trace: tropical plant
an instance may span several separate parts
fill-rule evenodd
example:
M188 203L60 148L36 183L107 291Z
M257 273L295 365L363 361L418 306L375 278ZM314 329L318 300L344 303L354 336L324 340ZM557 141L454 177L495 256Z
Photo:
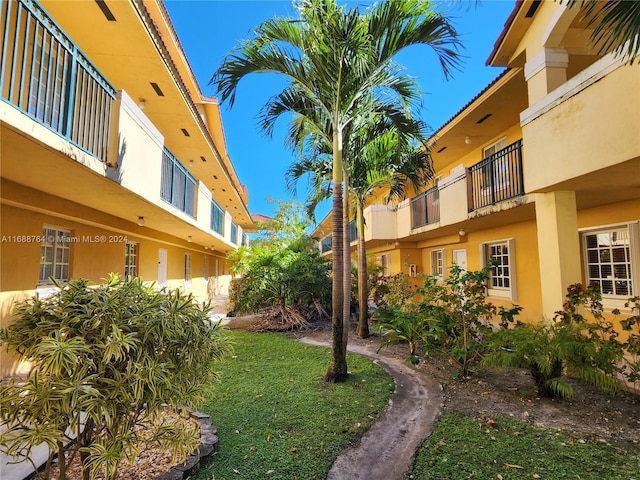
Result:
M284 113L295 112L294 124L307 117L321 135L330 130L331 136L325 140L332 145L333 282L332 291L332 359L325 377L327 381L344 381L347 377L346 351L349 315L347 291L350 285L350 267L345 273L345 264L350 265L349 248L345 253L343 222L345 179L343 162L344 134L355 119L368 112L384 111L386 105L394 105L399 101L406 105L419 99L419 90L415 80L403 74L392 59L398 52L411 45L424 44L434 48L446 76L456 63L458 42L455 31L443 17L434 13L429 3L416 0L397 2L381 2L362 15L356 8L339 7L334 0L302 0L295 2L300 18L267 20L254 31L255 37L242 43L227 56L212 78L223 101L233 104L239 82L249 73L274 72L284 75L289 83L283 91L271 98L263 111L262 126L267 133L272 133L275 121Z
M503 323L518 314L522 308L514 304L511 308L497 307L486 299L486 285L493 265L489 264L479 271L467 271L454 264L445 280L435 275L426 277L423 287L419 290L422 300L419 305L420 312L430 320L431 340L433 344L449 354L459 364L463 375L469 375L481 357L485 349L485 338L492 331L491 320L498 315Z
M60 468L59 479L66 478L66 467L75 455L81 459L83 479L95 478L100 474L109 480L115 479L120 461L133 461L138 452L139 426L154 428L154 438L160 447L173 450L175 458L185 458L199 443L199 435L186 427L156 422L164 408L173 409L198 406L216 375L213 364L231 349L219 326L210 323L207 305L198 305L191 296L176 291L158 292L138 279L127 280L111 275L106 284L90 287L87 280L74 280L64 284L53 281L59 291L48 298L33 298L15 305L15 322L1 331L2 344L33 365L26 379L12 379L0 385L1 420L4 430L0 437L0 443L7 454L28 457L37 445L45 442L51 453L44 472L48 479L53 458L57 455Z
M586 22L586 28L593 28L590 38L591 42L597 46L599 55L611 51L632 65L640 52L640 2L624 0L610 0L606 1L596 0L563 0L570 8L578 8Z
M357 334L362 338L369 337L367 304L369 295L365 231L364 209L367 201L375 192L384 187L388 188L387 202L395 202L403 200L409 187L418 190L431 179L433 171L425 134L426 125L407 116L405 112L401 111L359 119L354 123L355 131L344 150L345 163L351 180L349 186L349 194L355 205L355 219L358 235L357 285L355 289L358 295L357 302L360 306ZM326 155L329 146L322 144L321 139L312 143L317 150L308 152L308 156L290 167L286 174L288 187L295 193L296 182L304 175L309 174L309 194L307 202L307 211L312 214L319 202L327 198L329 194L327 186L330 182L330 160Z
M259 327L266 330L287 330L304 325L315 318L325 318L330 307L330 296L331 286L329 261L321 256L317 249L313 248L314 241L306 232L310 225L301 205L295 202L281 202L276 217L259 225L260 230L259 237L249 246L244 246L230 253L229 258L235 262L231 271L241 275L232 281L229 301L236 314L262 313L266 320Z
M544 395L554 397L569 398L573 397L573 387L567 378L571 377L609 392L615 391L620 385L617 375L623 372L621 364L624 355L623 344L618 341L618 333L614 328L613 322L604 316L599 289L594 285L586 287L580 284L569 285L562 311L557 312L552 320L529 324L516 324L514 328L508 328L509 322L500 330L493 334L490 342L493 350L481 360L483 366L505 366L529 369L539 392ZM583 314L585 310L590 312L590 320Z
M626 319L619 321L624 332L626 332L627 338L623 343L623 347L625 352L623 373L628 382L637 387L640 382L640 296L636 296L631 298L624 304L625 308L629 308L632 312Z
M380 349L399 342L407 342L409 349L409 356L407 359L410 363L418 364L418 353L421 348L424 354L424 349L429 342L430 334L430 328L429 319L415 308L402 308L398 306L393 307L386 307L376 310L374 316L376 323L376 328L382 333L384 340L381 344Z

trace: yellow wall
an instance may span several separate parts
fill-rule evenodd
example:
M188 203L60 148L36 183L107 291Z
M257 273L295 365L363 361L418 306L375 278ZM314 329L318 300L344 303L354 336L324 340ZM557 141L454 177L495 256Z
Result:
M497 305L509 306L513 303L526 306L519 318L523 321L536 321L542 319L541 295L538 265L538 252L536 234L536 226L534 220L468 233L465 237L451 236L434 239L419 244L422 249L422 263L425 273L429 274L431 251L437 249L445 249L446 260L445 265L448 271L453 264L453 250L466 249L468 270L479 270L483 267L480 256L481 244L488 242L513 238L515 246L516 275L517 287L517 298L514 302L498 298L490 297L490 301Z
M619 68L601 80L555 107L546 114L524 126L524 150L523 163L525 188L528 192L542 189L640 156L640 64Z
M14 302L34 295L38 286L41 242L34 238L42 235L43 224L70 231L70 236L78 240L71 244L70 279L84 278L99 284L111 273L123 274L125 257L125 245L126 241L138 244L138 274L144 281L156 281L158 272L158 250L162 248L168 250L167 287L180 288L195 295L199 301L204 301L211 296L214 279L204 280L204 258L208 256L208 276L215 276L215 261L218 260L218 283L222 294L228 291L230 260L198 250L202 247L181 246L148 237L123 233L90 225L45 213L37 212L5 204L0 208L0 229L2 240L0 251L2 266L0 278L0 325L10 325L12 307ZM13 355L3 352L0 357L0 377L25 370L26 365L19 365ZM191 253L191 285L185 289L184 272L185 253Z

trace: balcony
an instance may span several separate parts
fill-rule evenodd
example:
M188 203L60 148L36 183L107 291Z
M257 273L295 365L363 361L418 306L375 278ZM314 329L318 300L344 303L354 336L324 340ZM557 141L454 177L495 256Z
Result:
M194 217L195 197L196 180L180 162L173 155L166 147L163 149L162 166L161 193L161 198L189 216Z
M107 161L112 106L116 95L116 90L80 51L72 41L56 26L36 3L24 0L7 0L0 3L2 46L0 69L0 98L68 141L103 162Z
M411 224L413 229L440 221L439 194L439 190L437 186L435 186L415 197L411 199Z
M471 195L469 207L469 212L513 198L524 195L524 184L522 170L522 140L519 140L479 162L468 169Z
M320 253L326 253L332 251L332 234L323 239L320 243ZM358 239L358 235L357 228L355 220L351 220L349 224L349 229L350 241L352 245Z

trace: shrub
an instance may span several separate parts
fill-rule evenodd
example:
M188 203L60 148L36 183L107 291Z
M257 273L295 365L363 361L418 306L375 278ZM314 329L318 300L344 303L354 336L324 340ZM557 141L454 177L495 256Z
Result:
M411 287L409 277L402 273L393 275L387 276L374 275L369 277L370 295L378 307L401 307L412 300L416 293Z
M61 478L65 478L66 454L79 455L83 468L83 479L94 478L102 469L107 480L116 478L119 461L133 461L137 453L137 426L152 426L162 409L195 406L201 401L215 376L214 363L230 350L220 328L209 321L207 305L197 305L192 296L175 291L157 292L139 279L125 280L112 274L106 284L90 287L87 280L75 280L63 285L56 282L59 292L46 299L33 298L15 306L15 323L1 331L2 344L18 353L21 359L31 362L32 367L23 385L13 380L0 385L1 421L8 429L0 436L0 442L9 455L21 454L27 457L34 447L44 441L51 451L46 470L47 477L54 454L58 454ZM181 427L159 423L156 427L155 439L160 445L173 450L176 459L188 455L199 442L199 436Z
M388 346L394 343L403 342L407 342L409 347L409 356L407 360L417 364L418 361L417 356L419 348L424 351L425 345L428 341L429 330L429 326L426 318L414 309L406 309L396 306L394 307L386 307L378 309L374 314L377 329L383 333L384 340L380 348Z
M459 365L463 375L468 375L479 360L485 349L485 338L492 330L491 321L497 314L503 323L508 319L512 319L521 311L521 307L514 305L509 309L496 306L486 300L486 284L489 278L491 264L479 271L466 271L455 265L451 269L448 277L442 281L436 276L427 277L423 288L418 291L423 296L418 308L428 318L431 332L429 337L432 344L447 352Z
M331 291L330 260L321 256L318 250L313 248L315 241L305 233L310 223L301 205L295 202L280 202L278 211L274 219L259 224L260 236L248 247L242 247L230 253L229 258L235 262L232 268L232 273L241 275L232 281L230 292L229 301L236 314L264 313L267 321L262 328L266 330L287 330L304 324L310 319L326 317L331 304Z
M628 338L623 344L625 355L623 361L623 374L628 382L630 382L637 389L640 378L640 297L636 296L625 302L625 307L631 309L632 314L624 320L619 321L623 330L627 332Z
M575 394L567 377L573 377L584 383L592 385L609 392L615 391L620 385L617 375L624 372L621 362L624 355L624 344L618 340L618 333L614 330L613 322L604 318L600 292L596 286L585 287L579 283L568 287L566 298L562 311L557 312L552 320L533 324L516 324L514 328L506 327L494 333L492 340L493 351L484 358L482 364L489 366L508 366L529 369L539 392L544 395L553 397L570 398ZM590 312L590 320L581 313L586 310Z
M375 318L381 321L379 325L387 339L383 346L398 341L408 341L410 349L410 353L413 357L420 346L425 354L436 348L448 353L458 364L463 374L468 376L484 350L484 341L486 336L492 329L490 322L494 316L499 315L504 322L513 317L522 309L515 304L511 309L498 308L486 300L486 284L489 275L490 265L479 271L464 271L454 264L448 277L443 280L436 276L425 277L424 286L413 293L409 287L408 277L401 275L392 277L385 285L387 289L383 297L388 305L375 312ZM416 293L420 295L421 301L416 304L412 300Z

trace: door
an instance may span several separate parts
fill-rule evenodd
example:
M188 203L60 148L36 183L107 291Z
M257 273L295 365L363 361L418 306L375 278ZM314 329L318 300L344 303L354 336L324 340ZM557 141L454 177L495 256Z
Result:
M160 289L166 287L167 281L167 271L168 251L165 249L159 249L158 265L157 288Z
M466 249L461 249L457 250L453 250L453 263L459 266L463 271L467 271L467 253Z
M219 293L219 269L218 258L215 259L214 276L214 295L218 295Z

